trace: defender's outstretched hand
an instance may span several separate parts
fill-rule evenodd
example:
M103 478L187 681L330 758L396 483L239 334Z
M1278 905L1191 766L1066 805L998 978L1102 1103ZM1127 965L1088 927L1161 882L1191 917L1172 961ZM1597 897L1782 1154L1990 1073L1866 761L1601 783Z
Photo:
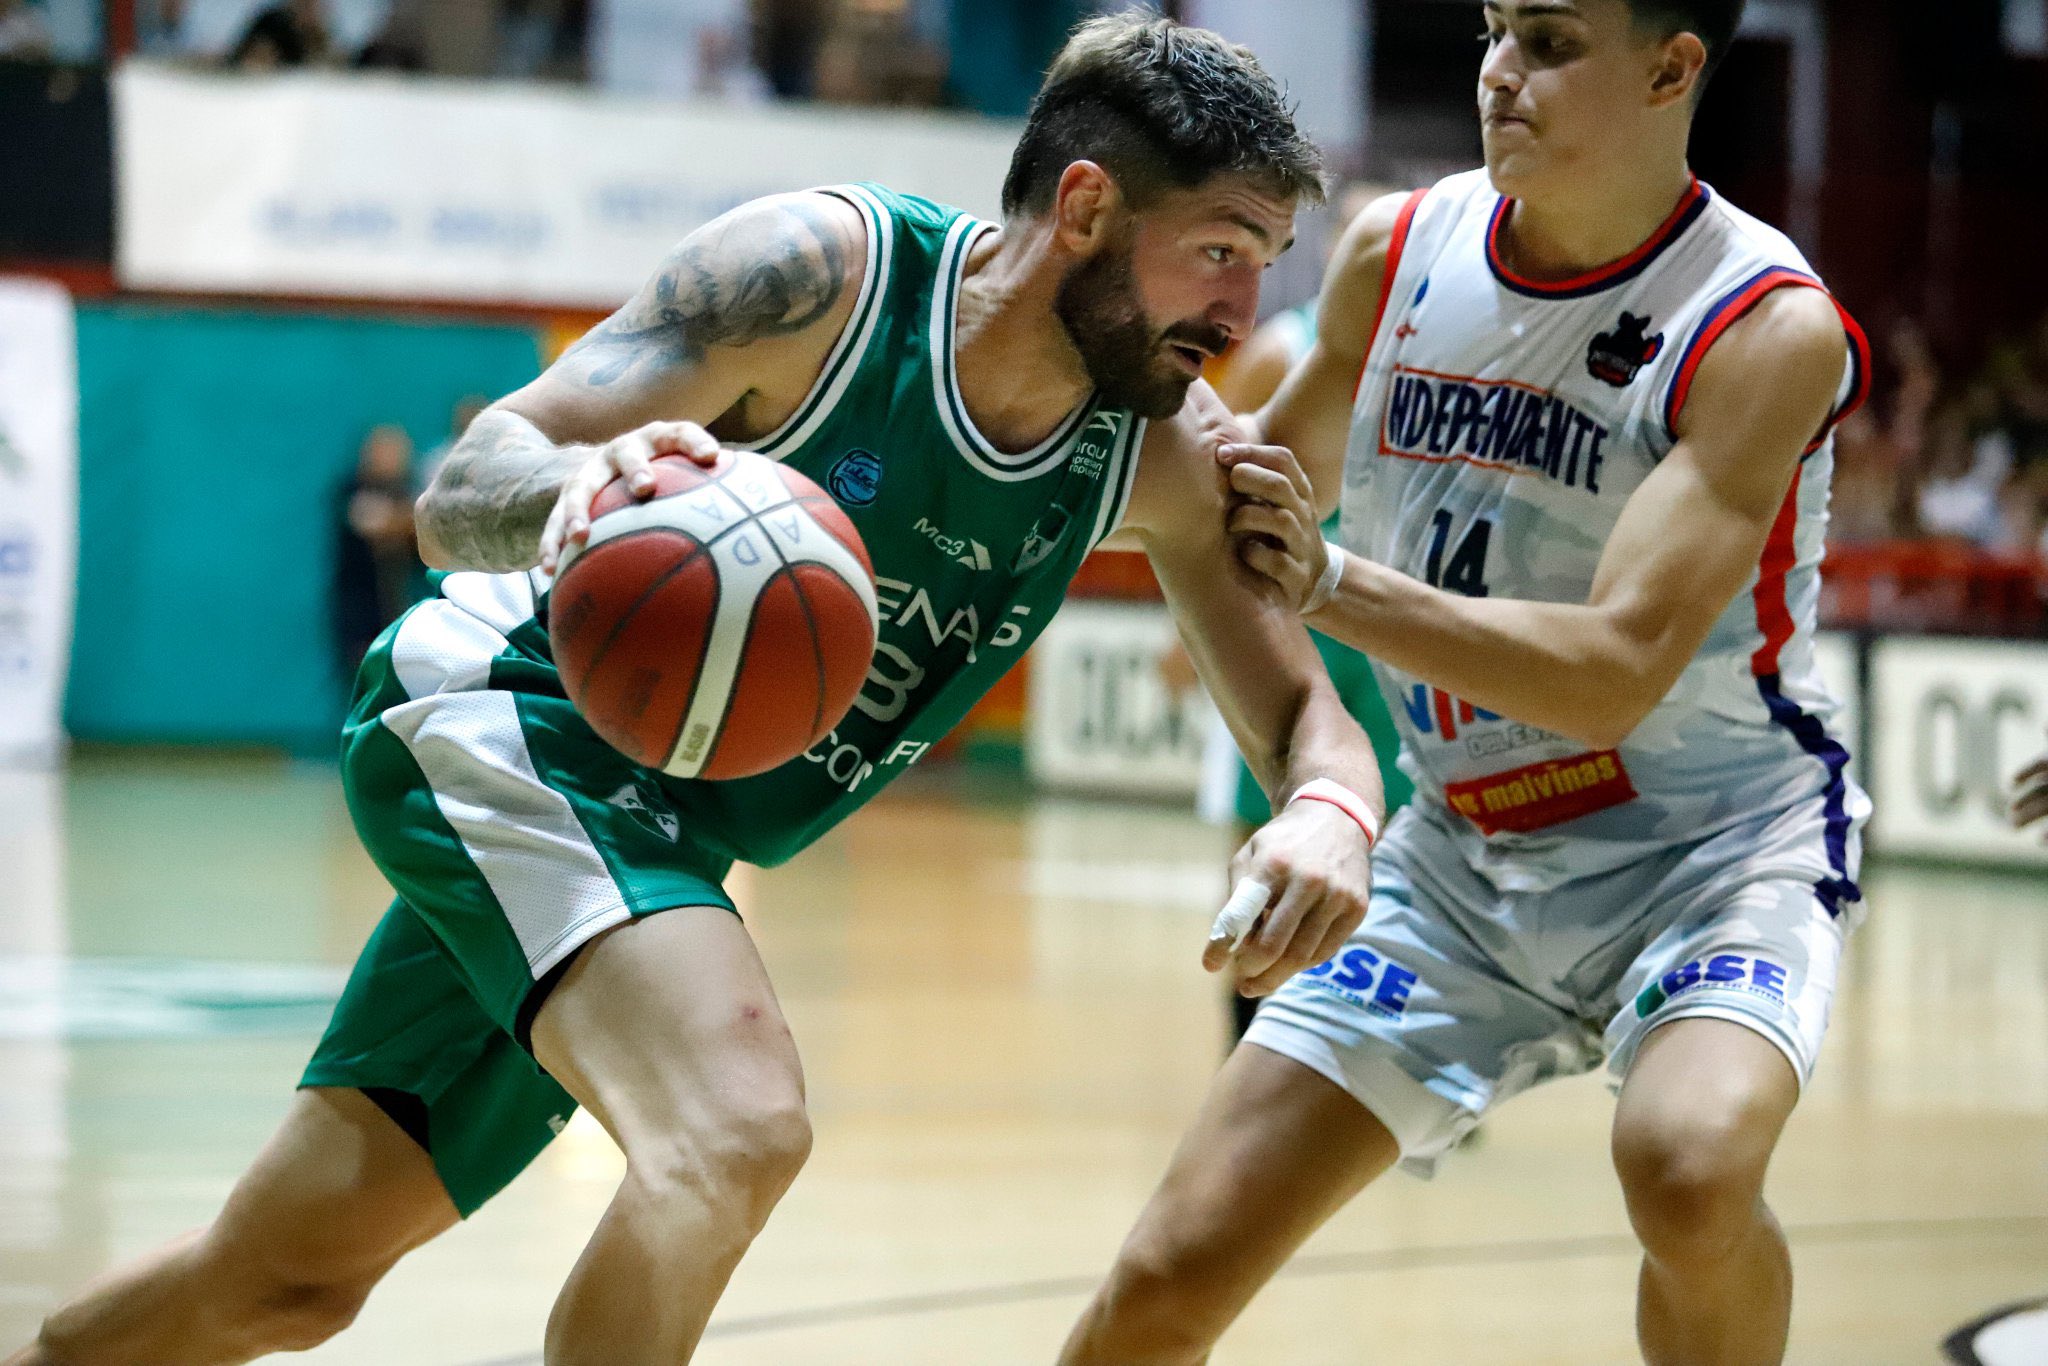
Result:
M654 422L590 449L590 456L564 484L546 524L540 544L542 569L553 574L564 550L588 541L590 508L598 493L615 478L625 477L635 495L644 499L653 493L656 483L649 464L660 455L683 455L704 466L714 465L719 455L719 442L702 427L692 422Z
M1355 817L1323 801L1296 801L1258 830L1231 862L1234 894L1217 921L1202 958L1205 969L1213 973L1233 966L1238 991L1249 998L1269 995L1295 973L1331 957L1363 919L1370 890L1370 839Z
M1292 453L1282 446L1234 444L1222 447L1217 455L1228 471L1230 487L1241 500L1233 509L1227 522L1241 560L1252 569L1274 581L1297 611L1312 612L1328 597L1329 552L1321 532L1316 500L1307 476Z

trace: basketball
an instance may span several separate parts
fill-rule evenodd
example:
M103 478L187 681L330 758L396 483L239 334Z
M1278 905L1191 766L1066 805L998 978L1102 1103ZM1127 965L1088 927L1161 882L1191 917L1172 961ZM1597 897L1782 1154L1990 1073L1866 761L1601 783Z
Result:
M872 565L860 537L835 501L802 474L755 454L727 450L708 468L676 455L655 459L656 492L636 500L623 479L613 480L593 501L589 542L565 556L549 600L548 629L556 663L568 695L597 734L631 759L677 777L725 780L759 774L796 758L826 735L853 704L874 651L878 624Z

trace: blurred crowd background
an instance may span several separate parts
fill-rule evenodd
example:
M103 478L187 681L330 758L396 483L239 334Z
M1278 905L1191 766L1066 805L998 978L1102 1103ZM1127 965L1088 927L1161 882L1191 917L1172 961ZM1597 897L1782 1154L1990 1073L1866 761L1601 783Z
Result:
M333 552L316 588L256 568L270 552L252 531L247 576L287 616L329 620L339 680L370 630L418 589L404 499L479 396L501 391L596 318L624 288L484 286L453 297L400 270L338 286L295 284L264 265L243 282L166 286L133 249L145 232L177 249L246 207L194 180L194 221L166 224L137 191L169 149L206 175L202 131L151 144L118 117L123 70L157 72L176 95L238 89L411 92L471 111L488 91L554 110L743 130L731 140L774 154L744 176L728 161L697 175L691 143L666 152L649 131L632 174L592 171L574 186L612 230L657 226L643 241L666 241L746 194L779 187L792 151L837 130L853 141L813 155L834 178L898 177L903 164L992 183L1046 60L1075 22L1117 0L0 0L0 273L58 280L79 304L82 468L119 468L137 420L161 436L136 475L171 499L195 444L216 446L225 471L272 459L288 394L302 418L292 432L322 473L287 489L294 518L324 518ZM2037 227L2048 214L2048 0L1751 0L1743 32L1707 94L1695 134L1695 168L1719 193L1789 232L1873 339L1873 399L1840 432L1824 618L1839 629L2048 636L2048 273L2038 269ZM1166 0L1151 7L1250 43L1289 86L1338 177L1405 189L1473 165L1480 158L1472 95L1481 23L1477 0ZM67 707L75 734L178 733L181 721L112 704L135 673L137 623L117 615L134 581L108 575L100 549L132 538L134 512L88 497L80 507L79 637ZM320 233L383 230L406 205L289 200L290 187L367 184L308 163L272 178L286 189L260 206L265 248L284 261ZM565 225L562 198L438 210L429 251L471 232L476 259ZM1301 247L1268 278L1268 313L1310 300L1335 212L1304 217ZM275 359L225 407L190 395L242 355ZM322 745L339 694L252 733ZM1105 563L1083 578L1087 591L1143 597L1143 571ZM573 163L584 147L497 153ZM545 267L557 273L590 250L564 246ZM123 409L142 375L159 379L158 392ZM930 130L956 141L902 150ZM410 178L435 177L427 155Z

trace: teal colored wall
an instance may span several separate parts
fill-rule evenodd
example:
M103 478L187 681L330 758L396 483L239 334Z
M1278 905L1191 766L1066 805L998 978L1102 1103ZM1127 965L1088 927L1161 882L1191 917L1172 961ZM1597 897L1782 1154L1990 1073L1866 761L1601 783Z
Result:
M78 313L81 410L79 588L66 724L77 739L275 744L308 754L333 752L344 693L333 661L328 603L336 495L369 428L384 421L405 426L422 454L446 438L454 402L469 393L497 396L527 381L538 369L538 339L527 327L89 304Z
M950 0L948 32L951 60L949 81L954 97L965 107L993 116L1016 117L1024 115L1049 63L1075 25L1095 8L1082 0Z

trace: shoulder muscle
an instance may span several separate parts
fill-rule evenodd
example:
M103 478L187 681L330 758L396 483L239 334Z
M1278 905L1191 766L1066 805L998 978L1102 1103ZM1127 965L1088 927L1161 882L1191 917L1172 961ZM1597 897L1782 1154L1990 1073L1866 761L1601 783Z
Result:
M1355 219L1342 236L1325 276L1318 316L1318 347L1357 365L1362 363L1371 341L1395 228L1411 195L1402 193L1378 198Z
M751 391L786 380L806 384L850 315L864 271L867 226L859 210L833 194L805 192L767 197L739 206L686 236L633 298L569 348L541 379L505 402L558 439L597 439L659 417L709 422Z

